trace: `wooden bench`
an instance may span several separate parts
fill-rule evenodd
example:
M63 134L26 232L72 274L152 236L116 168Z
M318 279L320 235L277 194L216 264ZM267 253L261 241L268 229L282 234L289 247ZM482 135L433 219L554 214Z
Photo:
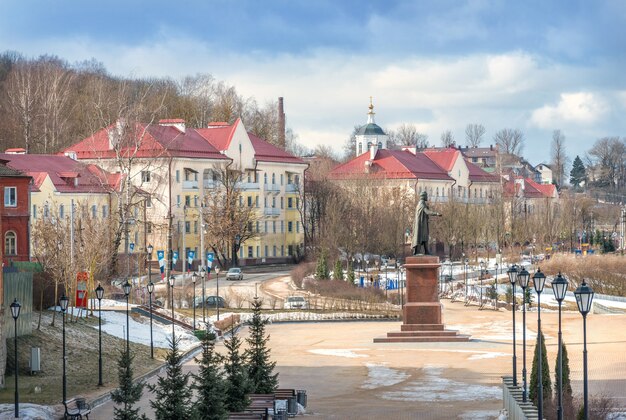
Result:
M90 405L87 403L85 398L81 397L74 397L64 402L65 409L64 418L65 420L69 420L88 419L91 409Z
M230 413L228 419L231 420L260 420L264 417L263 416L259 414L248 412L237 412L233 413Z

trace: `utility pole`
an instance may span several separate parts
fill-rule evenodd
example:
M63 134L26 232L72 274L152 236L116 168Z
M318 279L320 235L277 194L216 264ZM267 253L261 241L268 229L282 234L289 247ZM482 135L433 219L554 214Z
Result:
M180 256L182 260L182 267L183 279L185 274L187 272L186 268L187 264L187 254L185 245L186 223L186 211L187 207L185 203L183 206L183 222L182 243L182 255Z

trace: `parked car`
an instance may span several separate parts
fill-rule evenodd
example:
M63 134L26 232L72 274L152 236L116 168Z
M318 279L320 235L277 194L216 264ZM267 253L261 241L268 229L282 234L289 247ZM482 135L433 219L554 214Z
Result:
M243 280L243 274L240 268L230 268L227 273L226 276L226 280Z
M308 302L304 297L300 296L289 296L291 297L287 297L284 303L284 309L308 309Z
M214 308L218 307L221 308L225 308L227 307L226 302L224 298L220 296L207 296L205 301L206 303L206 308ZM195 307L197 308L201 308L202 306L202 297L198 297L196 298Z

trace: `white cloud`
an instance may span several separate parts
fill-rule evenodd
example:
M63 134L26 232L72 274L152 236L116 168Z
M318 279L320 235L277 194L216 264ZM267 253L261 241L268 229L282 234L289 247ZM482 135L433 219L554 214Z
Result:
M560 100L557 105L546 105L533 111L531 118L532 122L539 127L544 128L556 127L562 124L570 123L584 125L588 125L596 123L607 113L609 109L605 101L600 95L589 92L579 92L575 93L561 93Z

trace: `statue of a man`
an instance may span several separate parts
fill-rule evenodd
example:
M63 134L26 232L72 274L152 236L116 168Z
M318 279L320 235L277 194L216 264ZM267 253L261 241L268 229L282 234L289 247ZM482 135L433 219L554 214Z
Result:
M439 212L432 211L428 208L427 201L427 194L424 190L420 195L420 200L416 208L415 215L412 241L411 245L413 250L413 255L419 255L423 244L424 250L424 255L430 255L428 247L429 237L429 225L428 227L429 216L441 216Z

